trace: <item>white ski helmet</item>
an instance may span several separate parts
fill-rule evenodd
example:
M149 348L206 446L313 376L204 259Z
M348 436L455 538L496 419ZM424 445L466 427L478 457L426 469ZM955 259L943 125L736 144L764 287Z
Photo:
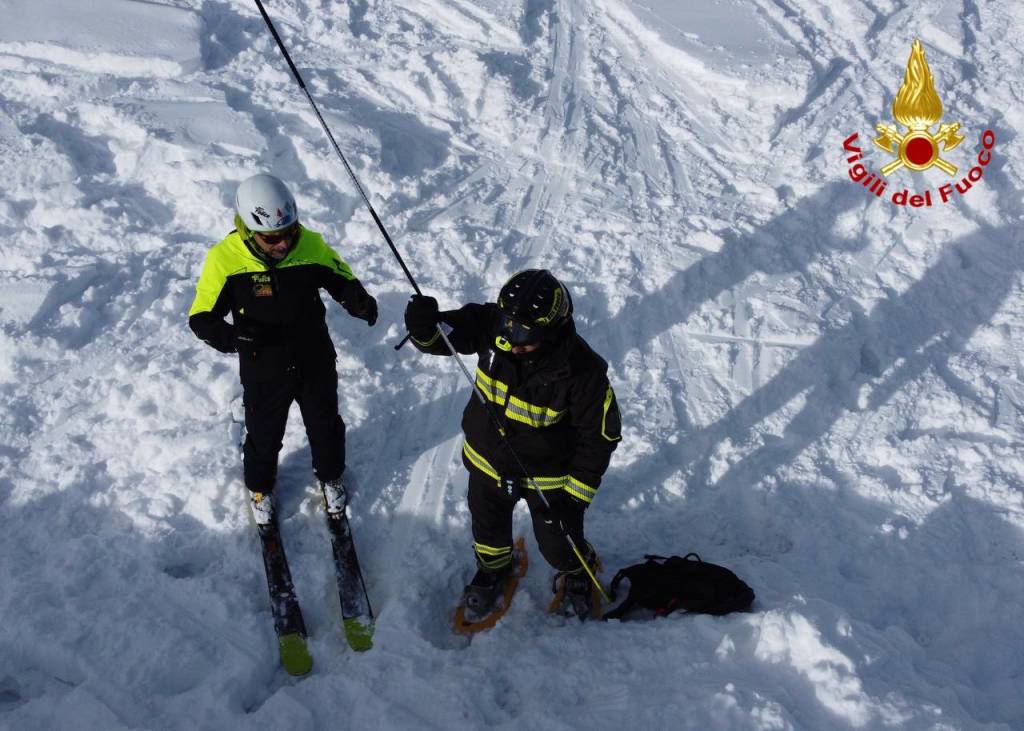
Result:
M237 189L235 203L237 213L246 227L251 231L264 233L286 228L297 222L297 209L294 197L280 179L269 174L263 173L252 176L242 182Z

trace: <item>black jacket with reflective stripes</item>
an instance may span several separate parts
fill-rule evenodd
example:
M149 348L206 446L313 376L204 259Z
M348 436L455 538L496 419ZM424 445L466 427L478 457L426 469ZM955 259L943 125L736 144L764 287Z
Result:
M208 252L197 287L196 296L189 314L189 326L199 338L221 352L238 352L242 383L272 380L292 369L310 372L333 368L336 354L325 320L325 308L319 292L323 288L350 313L357 316L366 310L370 298L347 264L326 244L320 234L302 228L297 243L283 260L272 262L257 254L235 230ZM245 342L235 338L239 334L246 336ZM230 311L232 324L224 319Z
M462 457L467 468L478 470L497 480L527 477L501 439L488 410L492 411L506 432L508 441L533 481L522 486L564 490L587 503L593 498L622 434L619 411L607 374L607 363L589 347L569 323L565 335L556 344L545 346L534 355L514 355L498 347L494 339L498 312L496 304L468 304L458 310L440 313L443 322L452 328L448 337L459 354L477 354L476 384L488 399L487 407L472 393L463 414L462 427L466 438ZM437 331L425 339L411 338L420 351L436 355L451 355Z

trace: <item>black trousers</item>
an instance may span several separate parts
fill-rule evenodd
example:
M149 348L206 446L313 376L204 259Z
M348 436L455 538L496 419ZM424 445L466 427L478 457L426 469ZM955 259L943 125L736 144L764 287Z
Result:
M547 513L541 500L534 489L522 489L519 495L510 496L500 488L494 479L472 468L469 472L468 500L471 515L474 544L478 565L485 569L499 569L508 562L502 559L507 555L510 560L513 541L513 512L519 497L525 499L530 512L535 536L542 555L551 566L560 571L572 571L580 568L580 562L558 526L559 517L585 557L590 549L584 538L583 529L585 506L560 490L550 490L545 493L552 505L552 513Z
M244 482L251 492L272 492L276 479L279 453L281 449L289 410L293 401L298 402L311 449L313 468L320 481L331 481L341 476L345 467L345 425L338 412L337 371L332 367L311 374L292 371L275 381L248 383L243 385L246 437L243 448Z

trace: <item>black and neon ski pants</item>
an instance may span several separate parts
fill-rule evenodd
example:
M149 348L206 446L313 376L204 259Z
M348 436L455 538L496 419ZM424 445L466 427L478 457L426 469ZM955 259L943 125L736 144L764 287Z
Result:
M313 467L319 481L330 481L339 478L345 470L345 425L338 412L337 375L332 359L329 365L312 372L291 369L284 375L272 381L246 383L243 387L246 435L243 450L244 480L249 491L268 493L272 491L276 480L279 453L282 447L289 410L293 401L298 403L311 450Z

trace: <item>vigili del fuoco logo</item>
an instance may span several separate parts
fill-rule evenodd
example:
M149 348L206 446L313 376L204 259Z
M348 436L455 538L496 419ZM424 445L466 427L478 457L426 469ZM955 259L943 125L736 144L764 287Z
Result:
M953 158L946 159L945 154L957 148L966 138L960 133L960 122L943 122L933 134L930 129L942 120L943 106L936 90L934 78L925 58L924 48L919 40L914 40L903 83L892 104L892 115L905 131L893 124L884 122L876 124L877 135L873 140L874 145L887 153L890 159L878 172L871 171L863 162L864 154L858 143L858 133L851 134L843 142L850 179L881 199L884 195L893 205L919 208L948 203L957 197L965 195L983 178L985 168L991 161L996 136L990 128L980 134L980 145L973 165L962 175ZM906 187L898 188L897 178L889 178L904 170L925 171L935 167L952 179L931 190L916 192ZM894 182L893 191L889 191L890 182Z

